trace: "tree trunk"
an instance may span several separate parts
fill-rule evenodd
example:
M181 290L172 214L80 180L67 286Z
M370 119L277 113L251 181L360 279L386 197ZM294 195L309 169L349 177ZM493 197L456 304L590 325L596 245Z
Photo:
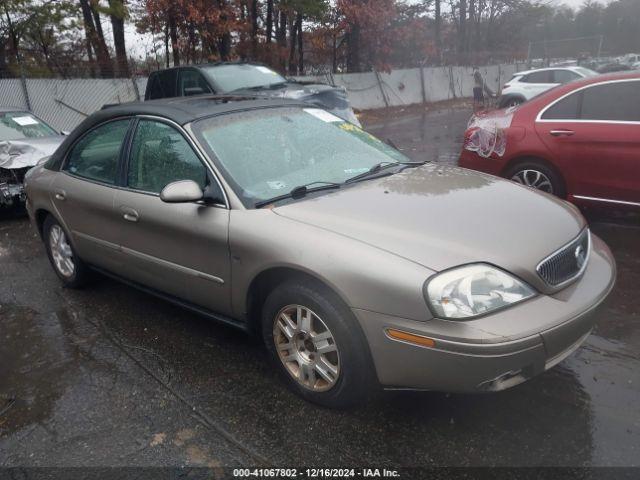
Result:
M169 35L171 42L173 61L174 66L180 66L180 56L178 40L177 24L175 14L172 7L168 13L168 19Z
M112 24L113 37L116 55L116 59L118 67L118 73L120 77L129 77L129 69L126 49L124 25L124 21L126 14L124 3L124 0L109 0L111 26Z
M295 21L292 17L289 22L289 27L290 47L288 67L289 75L296 75L295 51L297 43L297 18Z
M80 0L81 8L85 25L85 31L96 55L100 70L101 77L113 77L113 67L109 53L103 36L98 33L98 28L94 22L97 18L99 25L99 16L96 11L95 13L89 0ZM102 32L101 26L99 31Z
M442 47L441 38L441 0L435 0L435 40L436 52L438 59L438 63L441 63L442 60L441 55L441 45Z
M271 43L272 39L273 29L273 0L267 0L267 5L266 28L266 43Z
M347 49L347 57L346 61L347 65L347 70L349 73L358 72L360 69L360 48L359 44L360 30L359 24L353 23L350 30L346 35Z
M467 0L460 0L459 7L459 16L458 39L458 46L459 60L461 59L463 63L465 63L466 39L467 4Z
M251 24L251 38L252 52L252 56L254 60L257 58L258 52L258 0L250 0L251 2L250 8Z
M279 57L280 69L283 73L286 69L286 64L284 54L287 44L286 40L287 20L287 15L285 11L281 9L279 13L279 23L276 36L277 42L280 48Z
M304 48L303 39L303 31L302 29L303 17L301 13L298 13L297 20L297 28L298 50L298 75L304 75L304 57L303 46Z

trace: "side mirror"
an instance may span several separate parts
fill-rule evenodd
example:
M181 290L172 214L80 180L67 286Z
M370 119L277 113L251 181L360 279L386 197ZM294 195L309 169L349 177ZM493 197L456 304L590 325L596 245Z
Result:
M190 96L199 95L205 93L204 89L200 87L187 87L183 89L184 96Z
M163 202L170 203L187 203L202 200L204 196L204 192L198 184L192 180L182 180L180 181L173 182L164 187L160 194L160 198Z

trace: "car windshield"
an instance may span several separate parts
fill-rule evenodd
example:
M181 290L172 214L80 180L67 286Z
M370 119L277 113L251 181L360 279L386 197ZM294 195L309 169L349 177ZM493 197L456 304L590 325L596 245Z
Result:
M203 71L211 80L219 93L227 93L235 90L242 89L260 87L267 87L286 82L286 79L274 71L264 66L245 64L231 64L227 65L222 65L202 67Z
M355 176L367 172L373 165L411 161L400 152L354 125L324 110L313 108L270 108L220 116L195 122L194 129L196 135L243 201L248 206L288 193L295 187L315 182L330 182L341 183Z
M57 135L56 131L36 117L27 112L8 112L6 113L0 113L0 141L21 140L27 138L35 138L52 136Z

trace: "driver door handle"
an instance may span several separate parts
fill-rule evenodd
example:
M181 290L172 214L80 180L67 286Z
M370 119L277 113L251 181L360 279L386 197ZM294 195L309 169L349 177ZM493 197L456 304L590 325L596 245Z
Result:
M139 219L139 215L137 211L131 208L127 207L121 207L121 211L125 220L132 222L137 222Z
M55 199L62 201L66 199L66 195L64 191L62 190L57 190L54 195L55 197Z
M555 137L566 136L570 136L574 135L575 132L571 130L561 129L557 130L550 130L549 134Z

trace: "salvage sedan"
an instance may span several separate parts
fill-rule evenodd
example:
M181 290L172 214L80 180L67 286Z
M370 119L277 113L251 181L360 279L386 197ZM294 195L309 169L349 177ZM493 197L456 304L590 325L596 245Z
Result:
M410 161L395 149L331 113L296 102L265 100L230 101L213 96L120 105L97 113L85 120L47 162L27 175L28 211L44 242L54 270L67 287L80 287L94 269L224 323L261 334L272 361L288 385L302 397L325 406L340 407L362 401L375 387L470 392L496 391L514 386L554 366L579 347L594 326L594 310L613 287L616 265L606 245L591 232L576 207L511 182L462 169Z
M16 110L15 108L0 108L0 209L11 209L20 208L24 203L24 195L23 180L26 172L43 158L49 156L59 145L64 137L40 119L29 112Z

